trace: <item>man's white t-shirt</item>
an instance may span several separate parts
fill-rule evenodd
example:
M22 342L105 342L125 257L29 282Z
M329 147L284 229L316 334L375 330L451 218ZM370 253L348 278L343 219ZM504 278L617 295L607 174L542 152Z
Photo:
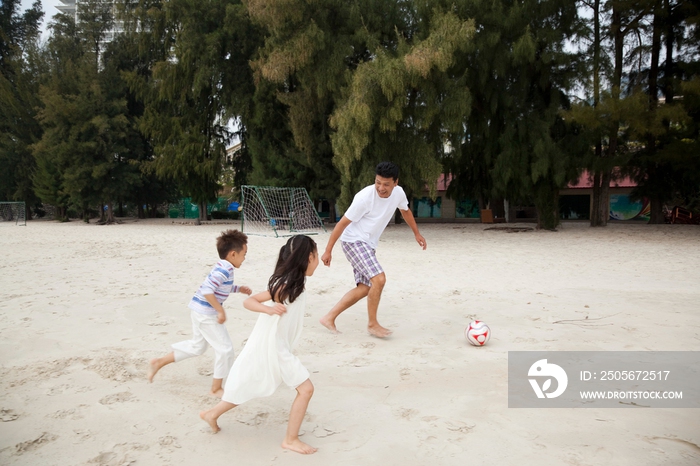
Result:
M380 198L374 184L364 188L356 194L350 206L344 214L351 222L345 229L340 238L344 242L353 242L362 241L368 244L371 248L376 249L380 236L397 209L408 210L408 202L405 192L400 186L395 186L389 198Z

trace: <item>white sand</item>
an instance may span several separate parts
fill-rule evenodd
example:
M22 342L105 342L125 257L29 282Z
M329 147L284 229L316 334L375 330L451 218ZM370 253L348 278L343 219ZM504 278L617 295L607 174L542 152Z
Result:
M507 405L507 351L512 350L700 350L700 227L617 224L594 230L583 224L568 223L558 232L508 233L484 230L484 225L420 225L429 249L421 252L407 226L389 226L377 250L389 278L380 308L380 322L395 332L386 342L367 335L365 301L344 313L337 322L342 335L332 335L317 322L352 284L351 270L337 245L331 269L321 266L307 284L307 320L298 354L311 373L316 390L302 428L302 439L320 449L310 458L280 449L293 392L283 386L272 396L245 404L220 418L221 432L213 436L197 413L216 404L207 394L211 381L213 353L165 367L151 385L144 380L148 359L169 352L169 345L191 335L187 302L216 259L214 238L229 225L182 225L166 219L107 226L33 221L26 226L0 225L0 465L192 465L196 464L279 465L469 465L700 465L700 411L696 409L509 409ZM248 258L236 275L236 282L261 291L270 275L282 239L250 237ZM257 316L241 307L243 295L232 295L227 302L228 328L238 353ZM494 336L484 348L469 347L462 335L465 325L476 317L489 323ZM553 323L563 319L584 319L604 318L579 325ZM328 237L316 237L323 249Z

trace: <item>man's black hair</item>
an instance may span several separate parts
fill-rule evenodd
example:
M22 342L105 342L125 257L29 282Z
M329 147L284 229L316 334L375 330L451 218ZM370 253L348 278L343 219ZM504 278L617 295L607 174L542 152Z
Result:
M382 162L377 165L375 170L375 174L381 177L386 178L391 178L397 182L399 173L399 168L394 164L390 162Z

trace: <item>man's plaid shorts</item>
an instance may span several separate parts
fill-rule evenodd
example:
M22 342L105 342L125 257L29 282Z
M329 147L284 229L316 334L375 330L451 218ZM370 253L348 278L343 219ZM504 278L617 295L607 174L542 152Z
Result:
M371 287L371 278L384 272L376 257L375 252L367 243L360 241L350 243L348 242L341 242L343 252L353 268L356 285L362 283Z

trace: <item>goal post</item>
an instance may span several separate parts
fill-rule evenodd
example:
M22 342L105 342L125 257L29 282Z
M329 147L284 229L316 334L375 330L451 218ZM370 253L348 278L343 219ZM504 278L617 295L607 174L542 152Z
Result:
M26 226L26 211L25 202L0 202L0 224L12 224Z
M300 234L317 234L327 232L305 188L291 187L278 187L243 185L241 189L241 205L242 231L247 234L279 237Z

